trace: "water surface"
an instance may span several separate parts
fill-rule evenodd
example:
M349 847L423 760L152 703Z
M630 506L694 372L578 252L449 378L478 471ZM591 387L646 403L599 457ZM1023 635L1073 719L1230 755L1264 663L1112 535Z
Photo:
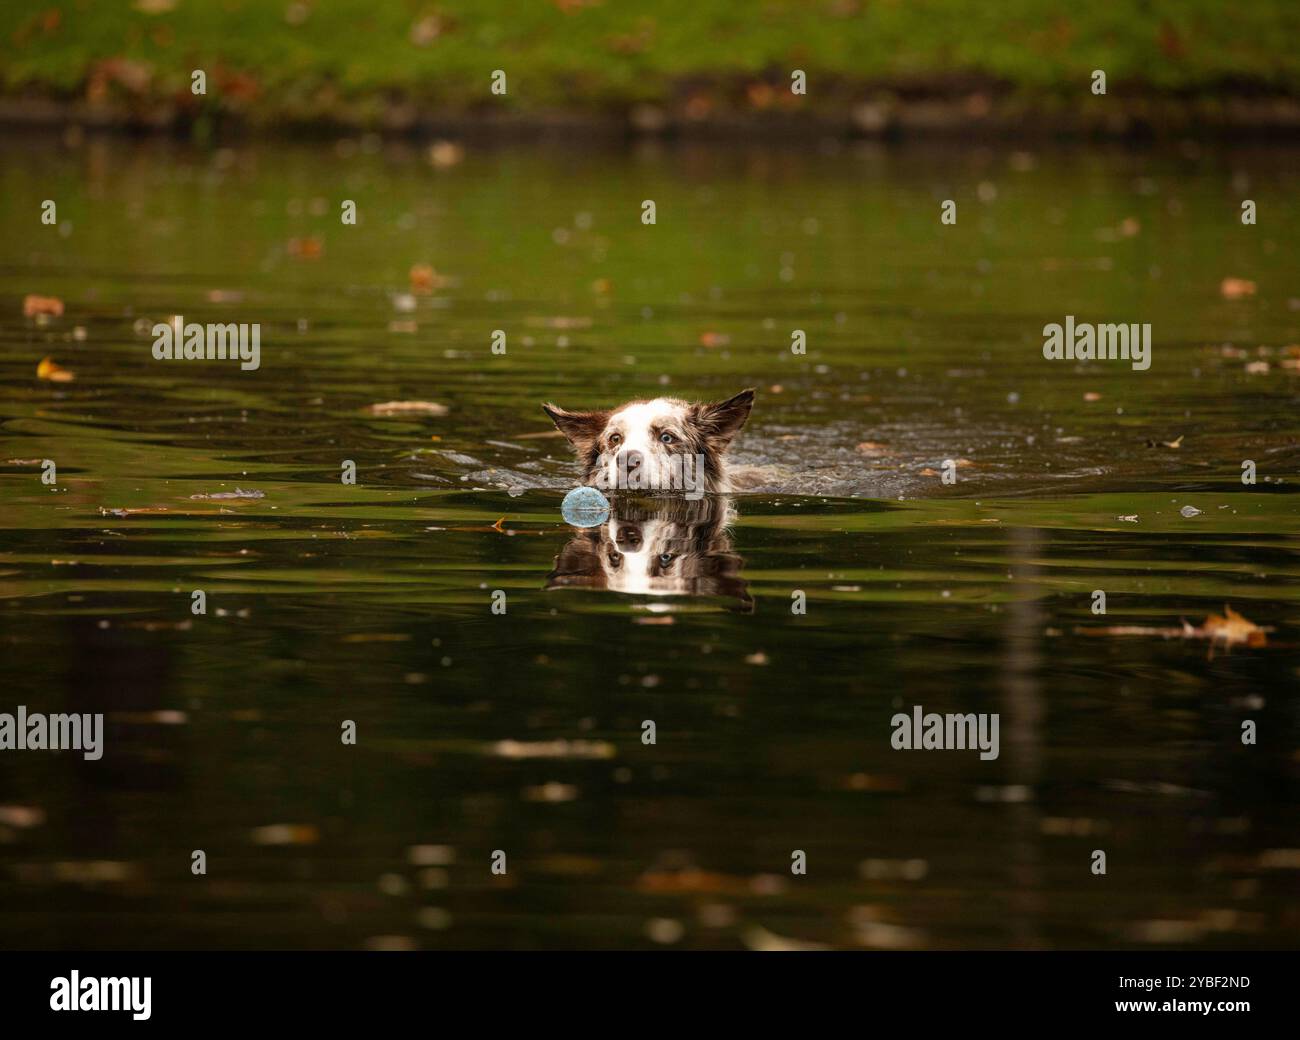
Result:
M1294 944L1297 627L1300 623L1300 369L1297 173L1295 151L897 150L842 145L786 149L471 145L454 166L433 166L422 149L372 140L195 150L165 143L8 137L0 169L0 710L105 712L108 748L101 762L42 751L0 754L0 941L11 947L750 947L816 944L845 948L1280 946ZM619 517L671 539L683 578L618 584L558 509L576 474L538 404L593 407L651 394L726 397L752 385L759 401L733 454L764 480L699 519L662 502L624 503ZM1065 318L1153 324L1153 367L1044 361L1042 326ZM889 718L917 703L932 711L1000 712L1001 755L892 751ZM261 366L153 360L149 327L179 313L188 321L261 323ZM1194 625L1227 604L1270 631L1263 647L1100 631ZM26 293L62 298L62 318L24 318ZM439 413L375 414L390 401L433 401ZM69 383L35 378L45 356L76 375ZM1254 281L1254 294L1225 298L1226 277ZM38 219L45 198L57 200L59 228ZM1240 224L1241 199L1257 202L1259 224ZM939 224L942 200L957 201L957 225ZM791 876L792 851L807 853L808 875Z

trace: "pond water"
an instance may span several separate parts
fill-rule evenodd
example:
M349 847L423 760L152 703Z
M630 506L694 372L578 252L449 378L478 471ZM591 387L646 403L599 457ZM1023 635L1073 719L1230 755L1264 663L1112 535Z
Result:
M1295 943L1295 785L1300 616L1300 153L1280 149L928 148L535 144L426 149L370 139L196 149L168 142L12 136L0 150L0 711L105 713L104 758L31 750L0 753L0 945L49 948L226 947L1276 947ZM752 385L758 401L732 455L762 475L757 492L697 503L616 499L614 527L582 534L559 515L576 467L539 406L594 407L657 394L720 399ZM260 324L260 364L153 359L151 326L176 314L191 322ZM1001 753L894 751L890 717L913 710L999 714ZM1043 359L1043 326L1077 321L1152 324L1152 365ZM1184 637L1226 604L1267 631L1262 644ZM624 525L639 546L671 545L679 571L654 574L643 553L608 553ZM24 317L27 293L62 299L62 316ZM74 378L36 378L44 357ZM41 224L42 200L56 201L58 225Z

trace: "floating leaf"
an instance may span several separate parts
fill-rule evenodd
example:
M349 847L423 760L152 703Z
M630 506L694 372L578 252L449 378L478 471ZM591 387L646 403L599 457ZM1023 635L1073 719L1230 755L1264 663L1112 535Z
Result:
M293 238L289 240L287 247L288 255L303 259L316 259L320 257L323 251L323 240L316 236L308 236L304 238Z
M35 317L41 315L63 316L64 311L64 305L61 299L54 297L47 297L30 294L24 297L23 312L25 317Z
M785 937L769 931L758 925L751 925L742 929L741 936L747 948L753 951L764 952L806 952L828 950L832 948L824 944Z
M1078 634L1100 636L1149 636L1167 639L1189 639L1208 640L1215 645L1261 647L1266 645L1268 632L1273 628L1258 626L1225 604L1224 615L1210 614L1201 626L1194 626L1184 620L1180 627L1166 626L1144 626L1124 625L1076 628Z
M318 843L320 835L318 827L308 824L273 824L254 828L251 833L252 842L259 845L308 845Z
M742 877L707 871L691 866L686 866L679 869L661 868L652 868L643 873L635 883L637 890L649 894L674 896L708 894L726 894L739 895L746 894L751 890L748 881Z
M380 417L401 417L415 415L444 416L448 414L448 407L439 403L428 401L390 401L370 405L367 410L370 414Z
M51 357L47 356L39 362L36 373L38 378L55 382L72 382L75 378L75 373L56 364Z
M529 316L525 318L526 324L532 327L538 327L559 330L574 330L591 328L594 320L588 316L544 315L542 316Z
M1273 629L1260 627L1235 611L1230 606L1225 605L1224 616L1212 614L1207 617L1201 628L1206 637L1228 645L1241 644L1254 647L1266 645L1266 633Z
M611 759L616 756L616 748L606 741L570 740L559 740L525 742L507 739L488 745L487 753L495 756L512 759L550 758L563 759Z
M44 824L46 817L44 810L38 807L33 807L17 805L0 805L0 825L22 829L38 827Z
M465 148L457 142L445 140L434 141L428 150L428 156L431 166L441 169L455 167L465 158Z
M427 264L420 263L412 266L408 272L409 283L413 292L427 294L447 283L447 279L441 275L431 266Z

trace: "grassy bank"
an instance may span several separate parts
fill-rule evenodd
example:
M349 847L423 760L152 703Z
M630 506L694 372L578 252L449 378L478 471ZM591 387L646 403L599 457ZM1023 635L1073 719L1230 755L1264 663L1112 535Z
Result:
M641 127L741 119L842 122L873 131L918 111L933 122L1021 118L1026 112L1102 124L1136 115L1153 123L1178 122L1178 111L1214 121L1289 122L1300 94L1300 4L1269 0L1231 7L1213 0L1066 5L1042 0L890 2L850 0L738 2L734 0L664 0L635 4L601 0L441 0L437 2L194 0L69 0L0 9L0 84L6 116L174 124L232 116L253 124L333 122L401 129L432 120L564 118L630 120ZM1097 98L1089 90L1093 69L1106 70L1108 94ZM790 92L793 69L807 73L807 96ZM191 93L192 71L207 74L206 96ZM491 93L493 70L506 73L506 94Z

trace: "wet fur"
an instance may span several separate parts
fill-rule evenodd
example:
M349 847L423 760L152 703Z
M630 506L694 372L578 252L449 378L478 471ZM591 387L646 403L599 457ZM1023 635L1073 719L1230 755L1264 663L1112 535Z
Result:
M614 409L574 412L549 403L542 405L543 409L569 441L582 467L584 483L593 484L622 447L610 441L615 431L645 446L651 462L662 461L662 456L669 454L695 454L703 459L703 491L721 495L733 490L725 459L727 448L748 419L754 401L754 389L747 389L723 402L694 403L672 398L641 399L628 402ZM657 438L664 430L678 438L672 446L661 445ZM629 420L635 424L634 431L627 428Z

